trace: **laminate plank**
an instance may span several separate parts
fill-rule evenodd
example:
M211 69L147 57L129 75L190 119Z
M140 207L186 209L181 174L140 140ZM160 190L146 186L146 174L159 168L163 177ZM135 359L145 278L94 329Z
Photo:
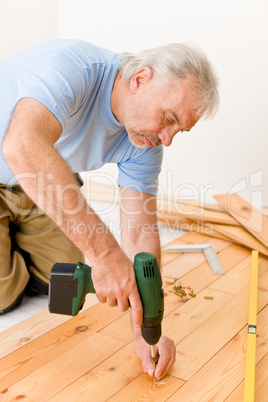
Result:
M262 214L259 210L255 208L236 193L231 194L227 194L215 195L214 197L224 209L228 212L263 244L266 247L268 247L268 216Z
M15 325L0 333L0 358L5 356L34 340L72 318L70 316L62 315L50 314L48 310L46 309ZM96 295L92 294L88 294L83 308L85 310L94 305L98 303Z
M238 287L237 292L220 310L179 343L177 343L177 354L183 358L183 364L180 364L179 358L171 370L170 374L187 381L193 376L195 372L199 369L231 339L241 328L247 324L248 318L249 282L245 287L245 283L241 278L241 284L242 288L239 288L240 283L237 284ZM258 303L258 308L262 310L268 303L268 293L266 288L259 288ZM259 269L259 279L260 283L267 283L268 271L265 264L260 264ZM176 329L179 331L174 322L172 330L176 335ZM167 336L171 333L167 330ZM181 324L178 319L178 326Z
M214 229L212 224L207 223L201 220L196 221L192 221L183 217L178 217L173 219L170 215L166 214L158 214L157 217L158 221L164 223L171 230L175 228L188 232L192 232L202 234L207 236L214 237L224 240L231 241L228 237L218 232Z
M251 255L241 261L242 254L238 260L238 257L236 262L231 259L229 261L230 264L234 263L234 268L230 269L226 274L214 282L213 285L220 284L213 289L212 285L207 286L207 282L203 282L197 274L198 269L194 270L191 284L195 290L196 298L186 298L181 304L182 299L171 293L167 293L167 302L166 304L174 306L172 312L165 320L163 324L163 332L177 343L188 336L191 332L197 328L220 309L226 305L226 303L232 299L234 294L240 292L243 288L248 286L250 274ZM228 284L235 282L239 275L239 282L229 289ZM174 308L176 301L171 302L168 298L177 298L177 309ZM186 279L189 274L181 280L182 285L189 283ZM267 283L263 285L262 292L266 292ZM260 269L265 270L265 266ZM213 290L218 290L214 294Z
M108 323L122 315L116 308L112 308L105 304L98 304L82 312L78 315L58 326L46 333L41 337L34 340L1 359L0 385L0 389L6 389L15 382L23 378L35 370L48 363L73 346L78 344L88 337L107 325Z
M235 266L230 273L226 274L225 277L221 277L215 282L208 287L219 290L226 291L231 293L236 294L241 286L241 280L245 280L245 275L244 271L247 270L247 278L248 284L250 279L250 272L249 268L251 263L251 258L250 256L244 261L247 262L244 266L243 264ZM261 283L258 284L259 291L263 292L268 291L268 276L263 275L261 279ZM259 256L259 266L262 272L268 271L268 258L264 256Z
M256 366L256 377L255 398L255 402L267 402L268 388L268 369L267 371L268 363L268 352L260 361ZM244 388L245 380L243 380L233 392L229 396L226 400L226 402L235 402L243 400L244 392Z
M58 392L80 377L111 355L124 346L124 342L99 334L93 334L85 339L81 342L75 344L70 348L36 370L32 371L29 375L18 381L6 389L5 396L8 400L17 399L27 399L33 401L48 400Z
M191 378L176 392L172 396L169 401L191 402L200 401L225 401L227 397L227 402L234 401L242 401L244 397L236 399L230 399L230 393L239 386L245 375L246 351L247 326L240 330L232 339L231 336L228 343L211 358L199 371L197 370ZM268 308L266 308L258 314L258 325L257 360L261 365L261 361L268 351ZM266 402L268 393L267 370L263 371L262 382L256 374L256 391L257 389L257 382L259 382L258 387L261 388L260 394L266 394ZM185 363L181 362L182 366Z
M158 212L170 215L170 218L175 220L179 217L183 217L191 220L192 221L199 221L199 220L207 222L216 223L239 226L241 224L237 220L232 217L229 213L218 211L203 209L198 206L183 204L176 204L176 207L168 210L163 209Z
M236 265L245 262L248 267L250 259L246 260L250 255L250 252L244 248L236 245L232 245L218 254L218 257L221 263L225 270L226 274L222 276L216 275L213 274L207 262L203 263L180 278L179 278L175 284L181 283L182 286L188 286L193 289L196 294L206 288L210 287L211 284L218 282L222 278L228 278L227 272L233 269ZM187 298L183 298L184 304L187 300L191 300L190 296L185 297ZM173 295L165 291L168 295ZM189 253L189 257L191 260L191 256ZM173 289L171 285L170 290ZM179 298L176 296L177 299L181 299Z
M193 200L185 198L178 198L173 202L177 205L178 204L184 204L196 206L202 211L203 210L207 210L224 212L225 211L218 203L212 202L204 202L197 200Z
M257 239L245 229L243 227L231 226L217 224L213 224L213 228L216 232L217 231L230 239L230 241L234 241L235 243L243 245L251 249L254 249L267 256L268 256L268 249Z
M190 334L195 332L199 328L207 321L208 321L224 307L233 297L233 295L224 292L204 289L204 290L197 294L195 298L189 300L183 305L181 305L169 315L166 318L163 322L163 334L174 340L174 341L177 346L177 355L178 365L179 365L183 355L183 350L180 346L180 342L188 338ZM175 365L175 375L173 369L170 374L187 381L188 378L177 375L176 367L177 363ZM214 298L212 300L206 298Z
M110 357L105 360L57 394L51 399L51 402L60 401L72 401L81 400L85 401L92 400L96 400L99 402L106 401L114 397L119 401L130 400L143 400L142 395L150 394L147 396L151 400L158 400L154 398L172 395L176 389L184 383L180 380L167 376L167 382L162 385L158 385L154 384L153 379L143 372L140 360L135 351L134 342L132 342L116 352ZM127 388L127 397L124 396L125 393L124 388ZM130 393L132 393L134 399L130 399Z
M181 380L168 375L166 377L166 384L155 384L152 379L148 379L148 375L143 373L122 389L109 400L109 402L128 401L134 402L145 401L155 401L162 402L166 401L169 396L173 394L176 390L184 384L184 381Z
M196 282L197 294L195 298L186 301L183 305L179 304L177 309L174 310L165 320L163 324L163 330L164 334L175 340L177 344L202 324L225 306L232 296L232 292L235 294L240 292L245 287L247 287L250 275L249 271L250 269L251 258L249 257L242 261L236 266L217 281L223 282L225 278L227 283L234 281L238 274L240 274L240 278L234 293L232 287L228 293L228 286L218 286L218 289L209 288L203 285L198 288L199 280L198 282L199 277L195 274ZM264 295L267 287L263 288ZM214 294L213 290L218 290ZM188 283L183 280L182 283Z
M199 304L199 295L194 299L189 295L190 291L186 289L188 295L182 298L177 296L173 293L173 287L181 282L181 285L187 287L191 287L195 293L198 293L212 283L217 283L219 277L213 274L207 263L204 263L194 270L190 279L187 279L187 275L180 281L176 281L171 285L167 285L164 277L164 302L165 306L164 311L164 319L175 310L178 317L181 305L187 312L188 310L187 306L190 301L189 309L194 309L195 303ZM227 272L237 265L241 263L247 267L250 265L250 251L236 245L231 245L220 253L219 257L226 271ZM131 341L133 336L130 326L130 320L128 316L123 316L112 322L100 331L100 333L126 341ZM206 305L210 307L210 312L213 311L214 305L212 307L210 300ZM187 254L187 258L191 261L193 257L193 254ZM209 291L201 295L201 298L211 293ZM163 324L163 334L166 335L165 330L165 321ZM172 338L173 334L171 333L168 335ZM191 315L198 315L196 312ZM229 281L233 281L231 277ZM224 290L228 293L228 289ZM226 273L222 278L226 276Z

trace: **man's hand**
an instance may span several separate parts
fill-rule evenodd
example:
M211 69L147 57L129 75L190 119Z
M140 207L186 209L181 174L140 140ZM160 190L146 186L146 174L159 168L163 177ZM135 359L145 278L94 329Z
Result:
M174 363L176 359L176 349L173 341L166 336L162 336L156 346L156 351L158 359L156 367L155 376L156 380L159 380L165 376L171 368ZM151 354L151 350L150 345L147 344L140 334L136 335L134 339L136 348L137 354L141 359L144 372L148 373L152 378L153 374L153 366Z
M133 328L138 328L141 326L143 318L143 313L141 301L137 287L133 264L131 261L118 246L118 249L109 252L108 256L99 258L98 261L92 261L92 278L96 294L100 302L105 303L112 307L116 306L122 312L127 311L130 304L132 312L132 316Z

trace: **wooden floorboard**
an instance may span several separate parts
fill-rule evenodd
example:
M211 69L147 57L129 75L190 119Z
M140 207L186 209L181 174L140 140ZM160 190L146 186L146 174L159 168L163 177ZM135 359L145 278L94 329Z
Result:
M7 401L21 400L30 401L136 401L184 401L191 402L204 401L235 402L243 400L244 377L245 369L251 253L248 249L219 239L212 239L201 234L188 233L171 243L184 244L209 243L213 245L226 273L222 275L214 275L203 255L189 254L168 254L163 250L163 277L165 300L165 311L162 329L164 334L175 341L177 349L177 360L167 376L164 384L155 384L149 376L143 373L141 363L135 352L129 315L120 313L117 309L96 302L96 297L90 294L82 312L74 318L49 314L46 310L1 333L0 354L0 400ZM267 402L268 384L268 258L260 254L259 266L258 309L255 401L260 402ZM174 287L180 284L185 287L186 295L181 298L174 293ZM194 290L195 297L190 296L188 287Z

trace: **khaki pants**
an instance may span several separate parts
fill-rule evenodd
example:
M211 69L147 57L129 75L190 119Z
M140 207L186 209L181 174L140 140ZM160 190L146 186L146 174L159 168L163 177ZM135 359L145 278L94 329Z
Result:
M48 284L50 271L55 262L64 262L75 263L78 261L84 261L84 257L82 253L62 232L46 215L41 212L27 195L23 191L20 186L15 186L9 187L1 185L0 188L0 310L3 310L11 306L24 290L31 276L41 283ZM30 258L28 262L23 256L23 251L27 252Z

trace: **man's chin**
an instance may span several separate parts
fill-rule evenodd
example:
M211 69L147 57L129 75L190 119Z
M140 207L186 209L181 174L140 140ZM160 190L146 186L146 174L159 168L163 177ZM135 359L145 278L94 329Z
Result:
M144 137L142 136L132 135L128 135L129 139L133 146L134 145L136 147L143 149L148 147L148 145L144 141Z

